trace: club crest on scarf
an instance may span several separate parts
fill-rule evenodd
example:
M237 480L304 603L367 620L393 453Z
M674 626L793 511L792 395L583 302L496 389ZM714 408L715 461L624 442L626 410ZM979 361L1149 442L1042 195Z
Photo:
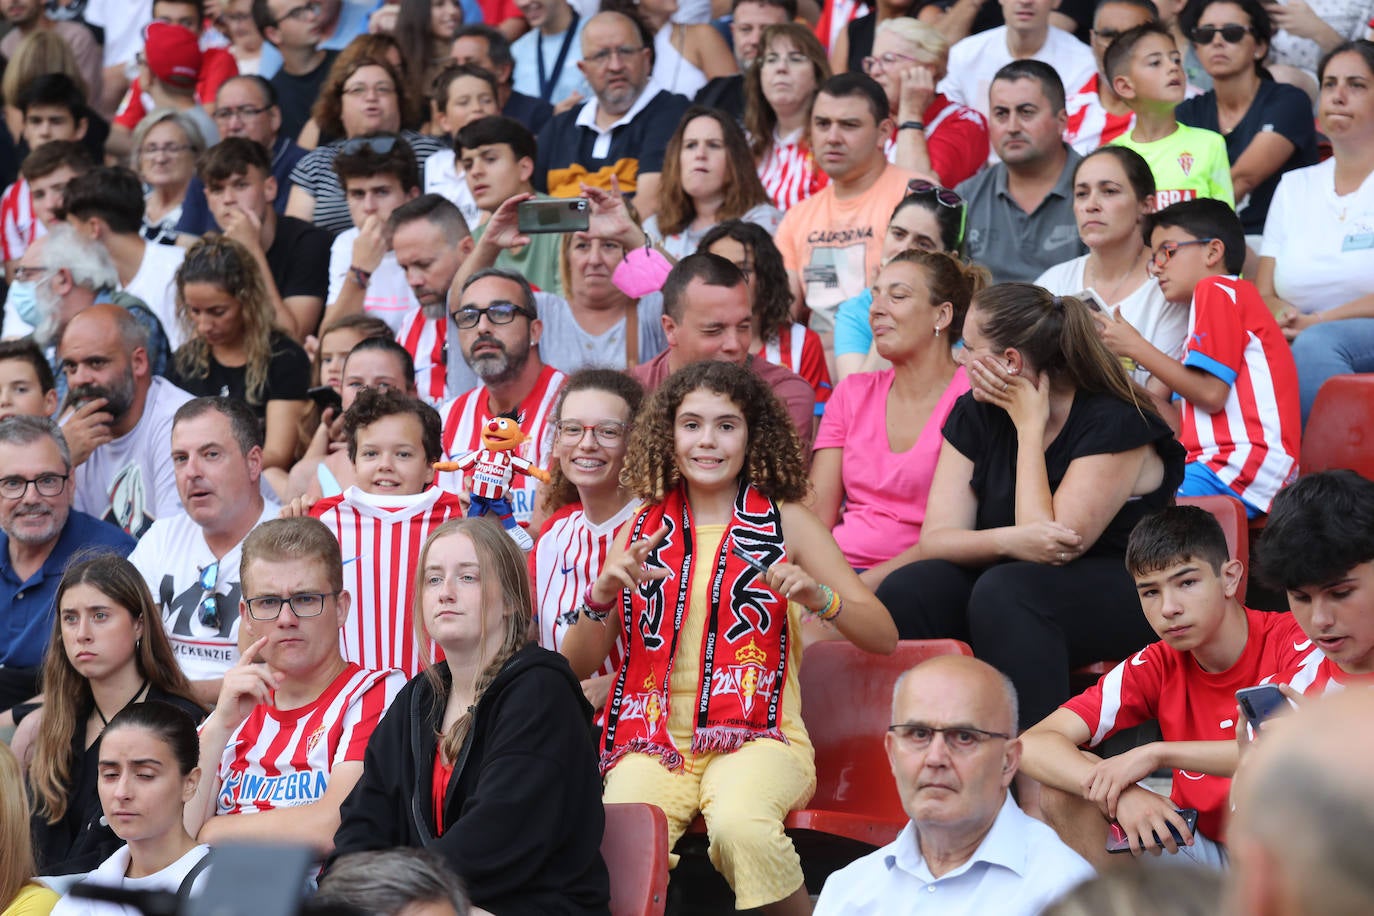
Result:
M660 504L647 507L632 521L630 540L635 541L665 525L668 533L646 558L646 566L668 569L668 577L646 581L622 594L622 621L631 639L608 704L602 752L603 773L627 752L647 753L659 757L670 770L680 769L684 760L667 728L669 685L683 623L688 611L694 573L709 575L707 616L700 653L701 670L691 743L692 752L731 751L757 737L785 739L779 727L779 706L786 675L788 647L787 601L767 587L763 575L730 549L735 546L767 567L786 558L778 505L747 484L741 486L719 548L712 556L698 555L690 509L682 486L670 492Z

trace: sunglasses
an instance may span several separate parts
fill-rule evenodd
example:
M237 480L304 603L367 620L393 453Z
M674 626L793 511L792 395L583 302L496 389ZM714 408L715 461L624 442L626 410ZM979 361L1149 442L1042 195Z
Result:
M1218 32L1222 37L1227 44L1239 44L1247 34L1252 34L1252 27L1231 23L1219 27L1210 25L1196 27L1192 33L1192 39L1194 43L1203 46L1211 44Z
M350 156L359 154L366 150L377 155L385 155L391 152L395 145L397 138L393 136L376 136L374 137L362 137L351 139L345 142L341 149L342 153Z
M222 623L218 607L218 596L215 591L217 584L219 565L217 560L200 571L200 585L202 589L202 595L199 605L199 619L202 625L216 631L220 630Z
M942 187L923 179L914 179L907 183L907 195L931 195L940 206L958 210L960 214L960 225L955 247L957 248L963 241L966 229L967 213L967 206L962 197L952 189Z

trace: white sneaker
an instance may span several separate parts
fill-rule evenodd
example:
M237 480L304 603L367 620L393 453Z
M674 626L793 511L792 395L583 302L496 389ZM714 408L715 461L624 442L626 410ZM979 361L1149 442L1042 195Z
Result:
M534 545L534 541L528 532L522 527L517 524L514 528L507 529L507 533L521 550L528 551L532 549Z

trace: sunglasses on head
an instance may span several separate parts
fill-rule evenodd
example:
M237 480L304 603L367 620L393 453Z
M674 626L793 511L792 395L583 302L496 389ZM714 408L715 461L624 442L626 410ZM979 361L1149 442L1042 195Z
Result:
M366 150L378 155L385 155L391 152L395 145L397 137L392 136L379 136L375 137L361 137L348 140L341 148L342 153L348 155L356 155Z
M962 244L966 230L967 212L967 206L962 197L952 189L945 188L923 179L913 179L907 183L907 195L931 195L939 205L948 208L958 210L960 215L960 225L955 248Z
M213 630L220 630L222 623L218 606L218 596L215 590L217 586L219 567L218 560L201 570L200 579L200 585L202 589L202 596L199 605L199 618L202 625Z
M1247 34L1251 34L1252 30L1250 27L1232 23L1221 26L1197 26L1192 33L1192 40L1199 45L1207 45L1212 43L1215 37L1219 33L1227 44L1237 44L1242 41Z

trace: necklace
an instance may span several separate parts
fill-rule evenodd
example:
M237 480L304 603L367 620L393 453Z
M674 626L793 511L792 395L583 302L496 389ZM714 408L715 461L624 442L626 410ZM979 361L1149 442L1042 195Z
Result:
M1094 266L1091 255L1084 269L1084 286L1094 289L1104 300L1103 305L1116 306L1123 297L1122 290L1126 286L1127 295L1139 286L1139 275L1142 271L1142 265L1148 252L1142 251L1135 259L1125 274L1109 286L1104 283L1106 278L1093 276ZM1105 284L1100 286L1092 281Z
M130 700L121 707L120 711L137 702L147 689L149 685L149 681L145 678L142 682L139 688ZM109 722L99 705L93 701L96 713L102 723L102 727L108 726Z

